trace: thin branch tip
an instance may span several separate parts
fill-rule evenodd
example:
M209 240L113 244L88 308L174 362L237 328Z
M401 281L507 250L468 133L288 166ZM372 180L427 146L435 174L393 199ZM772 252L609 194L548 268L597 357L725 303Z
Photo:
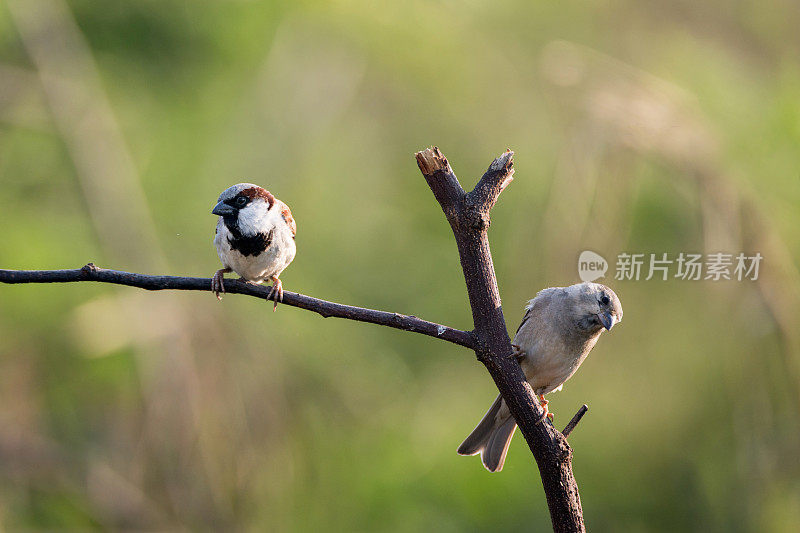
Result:
M449 163L446 157L441 152L438 147L435 146L415 153L416 160L421 171L425 176L429 176L438 171L447 171L449 168Z
M576 414L572 418L562 432L564 437L568 437L570 433L574 430L577 425L581 420L588 410L588 406L585 404L583 404Z
M508 148L504 153L494 160L490 166L489 170L494 171L499 171L504 169L508 171L513 173L513 160L514 152Z
M514 171L513 164L513 158L514 152L510 150L506 150L503 154L494 159L473 190L469 195L471 203L484 213L488 213L496 202L500 194L513 180Z

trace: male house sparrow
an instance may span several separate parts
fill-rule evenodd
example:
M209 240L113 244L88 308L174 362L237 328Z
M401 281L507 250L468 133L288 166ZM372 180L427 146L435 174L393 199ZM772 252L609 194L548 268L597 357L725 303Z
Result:
M296 225L288 206L261 187L250 183L239 183L222 192L212 213L219 216L215 234L214 243L224 268L217 271L212 278L212 289L219 300L224 292L223 275L234 270L243 280L259 284L269 278L273 283L268 297L276 296L273 311L277 306L278 300L282 300L283 292L279 275L294 259L296 252L295 238Z
M609 330L622 319L623 311L617 295L609 288L601 284L587 282L566 287L555 287L542 290L526 305L526 312L511 344L527 379L538 398L547 416L551 418L544 395L550 392L561 390L562 386L576 371L596 343L603 329ZM510 442L517 425L504 400L499 394L491 407L477 426L458 448L458 453L462 455L475 455L480 453L483 465L492 473L502 470Z

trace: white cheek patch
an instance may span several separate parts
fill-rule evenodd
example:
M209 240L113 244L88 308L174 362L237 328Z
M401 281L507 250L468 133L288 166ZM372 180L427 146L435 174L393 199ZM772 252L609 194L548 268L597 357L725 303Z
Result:
M238 216L238 229L244 235L254 235L259 233L265 228L269 212L266 203L260 199L256 199L247 206L239 211Z

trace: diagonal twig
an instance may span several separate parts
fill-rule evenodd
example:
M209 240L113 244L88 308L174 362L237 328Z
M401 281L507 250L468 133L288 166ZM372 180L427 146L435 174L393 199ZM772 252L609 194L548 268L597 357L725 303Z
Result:
M574 430L577 425L581 420L588 410L588 407L585 403L576 413L565 427L562 433L564 437L568 437L570 433Z

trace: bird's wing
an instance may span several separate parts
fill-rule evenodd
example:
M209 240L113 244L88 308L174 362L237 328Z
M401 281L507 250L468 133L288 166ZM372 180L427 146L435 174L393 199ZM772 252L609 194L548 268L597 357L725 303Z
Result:
M537 359L545 352L552 350L557 350L560 339L554 328L553 314L558 313L564 290L561 286L541 290L535 298L529 301L524 318L516 333L512 344L519 347L518 359L525 356Z
M515 336L519 333L520 329L526 324L529 319L531 315L532 304L533 300L529 301L532 302L527 306L526 307L526 312L524 316L522 321L518 327L515 333Z
M566 292L564 287L550 287L539 291L534 299L530 301L529 306L532 307L533 303L538 300L545 301L549 301L555 295L560 292Z
M550 287L542 290L538 292L535 298L531 299L525 307L526 311L524 316L515 334L519 333L520 329L529 321L532 316L536 314L540 315L543 309L547 307L551 303L553 296L564 289L560 287Z
M281 214L284 220L287 224L292 232L293 237L296 236L296 224L292 216L291 212L289 208L285 203L281 207Z

